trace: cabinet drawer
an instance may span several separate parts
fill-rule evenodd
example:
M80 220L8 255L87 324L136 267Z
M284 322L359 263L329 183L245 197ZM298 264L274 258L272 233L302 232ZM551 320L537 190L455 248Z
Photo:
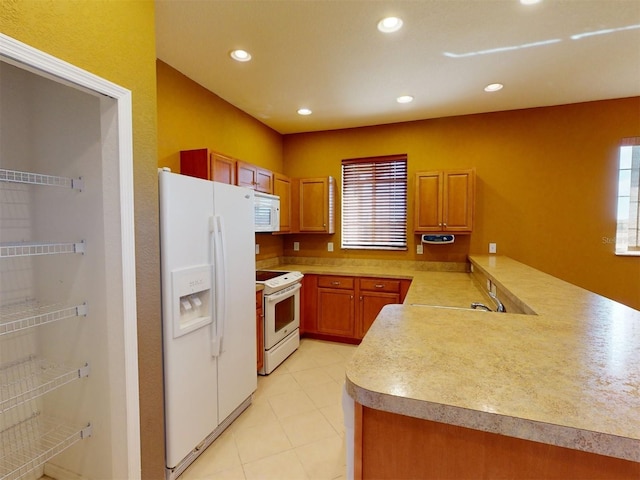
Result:
M385 279L365 278L361 278L359 281L360 290L372 291L385 292L391 292L395 293L400 292L400 280Z
M354 289L354 278L345 276L329 276L323 275L318 277L318 287L323 288L348 289Z

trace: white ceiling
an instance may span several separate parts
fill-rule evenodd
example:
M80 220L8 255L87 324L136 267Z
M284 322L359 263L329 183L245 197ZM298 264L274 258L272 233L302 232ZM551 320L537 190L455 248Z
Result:
M517 0L415 0L409 1L339 0L156 0L157 57L214 93L282 134L372 125L456 115L554 105L640 95L640 0L544 0L538 5L524 6ZM399 32L384 35L376 30L377 21L390 14L404 19L404 26ZM249 51L254 59L246 64L232 61L227 54L236 47ZM489 94L482 89L493 81L505 84L504 90ZM416 97L412 104L396 104L395 97L406 94ZM313 109L313 114L304 118L295 112L301 107Z

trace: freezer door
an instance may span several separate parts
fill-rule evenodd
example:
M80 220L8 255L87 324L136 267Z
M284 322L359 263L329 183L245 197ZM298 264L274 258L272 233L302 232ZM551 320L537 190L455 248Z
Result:
M214 317L222 333L220 341L220 353L218 359L218 399L219 418L220 423L257 389L255 302L255 265L253 219L253 190L214 182L214 215L222 233L216 237L215 248L217 261L215 266L217 282L215 295L217 305L226 307L217 309Z
M213 214L213 183L208 181L167 172L159 172L162 289L163 339L164 362L166 466L170 468L174 467L208 436L218 425L217 399L217 359L211 354L213 333L216 329L215 320L211 321L216 298L206 292L215 290L215 279L211 262L211 242L210 219ZM181 322L174 317L183 314Z

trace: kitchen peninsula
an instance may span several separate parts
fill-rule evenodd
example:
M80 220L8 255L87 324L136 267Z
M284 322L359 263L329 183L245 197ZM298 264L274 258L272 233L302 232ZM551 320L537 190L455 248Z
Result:
M640 478L640 312L560 280L503 256L470 256L470 261L475 273L486 277L502 296L527 314L490 313L458 308L437 308L414 305L432 303L419 296L421 285L414 280L403 305L385 306L347 366L346 390L356 403L355 428L355 478Z

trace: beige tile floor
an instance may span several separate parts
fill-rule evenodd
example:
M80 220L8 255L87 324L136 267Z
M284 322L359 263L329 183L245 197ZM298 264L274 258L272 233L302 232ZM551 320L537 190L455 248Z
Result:
M346 469L343 418L341 402L342 388L346 363L354 351L355 346L308 339L302 339L299 349L293 354L270 375L258 377L258 387L251 406L181 475L180 480L213 479L253 480L257 479L292 480L320 480L345 479Z

